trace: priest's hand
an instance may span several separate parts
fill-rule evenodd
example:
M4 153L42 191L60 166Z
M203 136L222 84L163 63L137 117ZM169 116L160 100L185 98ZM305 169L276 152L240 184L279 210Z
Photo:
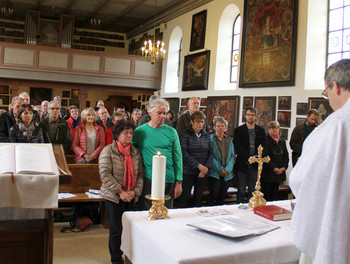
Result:
M175 185L174 193L174 197L175 199L179 197L181 195L182 191L182 183L180 182L176 182Z

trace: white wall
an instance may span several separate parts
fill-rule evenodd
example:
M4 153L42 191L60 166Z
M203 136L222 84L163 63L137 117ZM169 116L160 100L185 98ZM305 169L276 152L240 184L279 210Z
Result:
M219 22L224 10L228 5L233 4L239 9L242 16L244 4L244 0L215 0L189 13L183 15L167 23L167 27L163 32L163 39L168 46L171 33L175 27L180 27L183 34L182 51L178 92L166 93L165 87L167 68L167 58L163 63L161 94L162 97L175 97L184 98L192 96L204 97L213 96L228 96L237 95L241 97L241 103L244 96L276 96L278 101L278 96L292 96L291 123L291 128L289 128L288 139L291 137L292 130L295 126L296 117L305 117L296 115L296 102L308 102L308 97L321 97L321 93L323 89L323 76L325 69L327 18L327 0L299 0L298 23L297 45L296 54L296 64L295 85L291 87L238 88L228 91L214 91L216 83L220 83L215 79L218 77L217 72L218 65L216 65L217 57L216 53L217 49L217 40L219 33ZM208 91L196 91L182 92L181 87L183 71L183 57L190 54L189 52L192 15L207 8L207 24L205 44L205 50L211 50L210 60L209 77ZM242 111L240 111L239 123L241 123ZM199 50L192 53L200 52L204 50Z

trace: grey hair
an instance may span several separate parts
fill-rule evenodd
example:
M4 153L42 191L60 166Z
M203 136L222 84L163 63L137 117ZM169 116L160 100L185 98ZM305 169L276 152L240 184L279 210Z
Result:
M19 94L19 98L20 96L22 98L23 95L27 95L30 101L30 97L28 93L27 92L23 92Z
M218 116L216 120L214 126L215 124L215 128L218 122L223 123L224 123L224 124L226 128L228 127L228 123L227 120L225 120L222 116Z
M45 103L49 103L49 101L45 100L41 102L41 104Z
M278 121L270 121L268 124L268 129L276 128L280 128L280 125Z
M325 79L326 84L331 88L333 87L333 81L335 82L341 87L349 91L350 91L350 59L343 59L333 64L326 70L324 79Z
M16 97L13 97L11 103L12 105L18 101L24 102L22 101L24 100L20 97L18 96L14 96Z
M166 108L166 112L168 112L170 108L169 105L169 103L164 99L158 97L158 98L155 99L150 102L149 106L149 110L147 111L152 112L154 111L156 107L161 106Z
M134 108L132 112L132 116L135 112L141 112L141 110L137 108Z
M49 102L48 107L49 108L51 108L51 104L56 103L60 106L58 107L61 108L61 106L57 101L53 100Z

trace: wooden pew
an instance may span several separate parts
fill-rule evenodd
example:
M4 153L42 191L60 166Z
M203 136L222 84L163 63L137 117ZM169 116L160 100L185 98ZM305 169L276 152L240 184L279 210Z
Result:
M95 189L99 190L102 184L99 173L99 164L68 164L68 167L72 175L72 179L70 183L64 183L59 185L59 193L71 193L77 196L76 197L61 199L58 201L61 203L74 203L95 202L99 202L100 209L101 221L105 228L108 228L109 224L108 223L104 200L103 198L90 198L84 193L89 191L89 189Z

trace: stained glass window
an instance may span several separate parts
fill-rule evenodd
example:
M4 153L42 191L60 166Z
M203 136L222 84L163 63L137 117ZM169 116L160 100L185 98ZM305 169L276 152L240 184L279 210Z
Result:
M240 42L241 21L241 16L239 15L238 15L234 23L233 28L232 47L231 67L231 75L230 73L231 78L230 82L233 83L237 83L238 73L239 50Z

